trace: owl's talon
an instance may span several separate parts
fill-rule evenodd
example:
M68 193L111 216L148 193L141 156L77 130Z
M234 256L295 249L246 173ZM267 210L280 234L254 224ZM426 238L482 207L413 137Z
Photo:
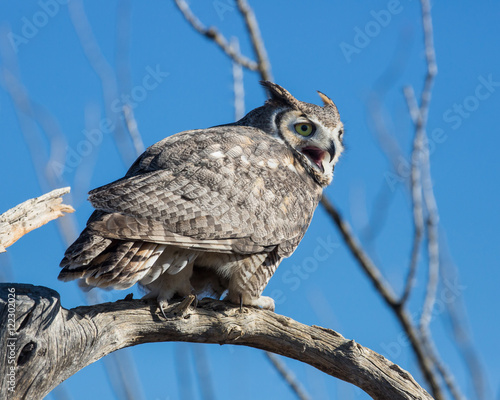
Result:
M197 298L195 295L191 294L187 296L178 304L175 307L172 311L174 315L183 315L196 300Z
M167 317L165 313L165 309L167 308L168 304L168 302L163 300L159 300L158 302L158 306L159 306L161 312L165 319L167 319Z

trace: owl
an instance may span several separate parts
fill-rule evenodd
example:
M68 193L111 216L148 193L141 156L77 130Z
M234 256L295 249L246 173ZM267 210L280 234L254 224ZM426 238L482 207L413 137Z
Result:
M124 177L90 192L88 198L95 209L79 237L67 250L61 264L60 281L78 279L84 287L126 289L137 283L147 291L146 298L156 298L162 312L174 296L203 295L226 299L231 303L274 310L274 300L261 294L281 261L292 254L305 234L325 187L331 183L335 166L343 150L343 126L336 106L330 98L318 91L324 106L299 101L279 85L267 81L262 83L270 96L264 105L251 111L239 121L206 129L184 131L168 137L149 147L133 164Z

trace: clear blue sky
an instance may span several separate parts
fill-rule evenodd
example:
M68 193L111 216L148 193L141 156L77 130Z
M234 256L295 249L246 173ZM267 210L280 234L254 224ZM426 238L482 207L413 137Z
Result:
M346 127L347 150L336 170L333 185L326 191L361 238L368 217L384 213L377 200L382 189L390 205L377 240L363 242L389 281L400 291L407 270L412 230L409 197L403 183L386 180L391 169L373 133L367 100L372 90L386 88L383 104L390 131L408 158L413 132L401 88L411 83L420 94L425 71L419 1L413 0L334 2L323 1L252 2L273 67L274 80L303 101L320 102L315 90L321 90L335 100ZM459 274L460 284L453 282L439 287L436 315L431 324L440 352L467 396L473 396L467 371L450 338L449 320L442 307L449 297L465 303L474 343L485 369L492 393L499 394L500 372L498 336L500 215L499 211L500 85L500 2L483 0L476 2L434 2L433 15L438 69L427 129L433 138L431 159L435 193L439 206L442 247L446 246ZM110 133L95 143L87 132L106 122L101 82L85 56L65 5L52 0L0 3L1 67L15 72L35 105L31 114L40 119L28 130L42 138L34 147L35 156L42 159L51 151L67 153L62 181L54 186L72 185L71 203L81 230L92 210L85 198L87 191L123 176L132 159L123 162ZM234 121L231 63L214 44L201 37L189 27L171 1L133 2L130 12L129 83L120 87L121 93L132 98L136 120L146 147L181 130L206 127ZM309 231L296 253L282 263L265 292L279 295L276 311L304 323L326 326L382 354L411 372L420 383L424 382L398 324L351 257L328 216L318 208ZM253 349L214 345L204 347L217 399L240 398L294 398L262 353ZM59 262L66 248L53 222L23 237L0 257L2 272L12 281L46 286L58 290L65 308L81 305L85 299L75 284L58 282ZM2 75L0 91L0 167L3 171L0 212L50 189L39 183L35 166ZM180 356L191 366L196 346L185 344L149 344L126 351L134 359L143 394L146 399L178 399L181 395L176 371ZM83 3L104 58L119 76L128 76L117 54L117 1ZM204 24L217 26L227 37L238 36L243 53L251 56L251 48L243 30L240 15L230 0L189 2ZM285 360L314 398L367 398L362 392L297 361ZM68 379L65 386L73 399L114 398L102 360ZM246 111L261 105L265 99L256 73L244 72ZM422 262L411 304L415 317L420 314L426 273ZM51 115L68 143L51 149L47 133L56 132L46 115ZM308 259L318 246L328 249L328 257L320 261ZM102 292L102 299L110 301L124 296L126 292ZM122 100L113 98L108 103L114 116ZM183 382L195 381L195 376L185 373ZM194 388L194 399L202 398Z

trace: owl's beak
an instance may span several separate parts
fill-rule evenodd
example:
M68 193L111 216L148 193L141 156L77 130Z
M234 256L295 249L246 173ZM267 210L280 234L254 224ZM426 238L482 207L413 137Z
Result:
M327 153L327 152L317 147L312 146L308 146L301 149L301 152L315 164L320 170L323 174L324 170L323 161Z
M332 141L330 144L330 146L327 151L329 154L330 155L330 159L329 163L331 163L334 159L336 154L336 150L334 142Z
M325 171L325 167L324 163L331 164L335 158L336 150L334 142L331 143L328 149L324 150L320 148L313 146L307 146L301 149L301 152L305 155L315 164L323 174ZM328 154L329 158L327 161L327 155Z

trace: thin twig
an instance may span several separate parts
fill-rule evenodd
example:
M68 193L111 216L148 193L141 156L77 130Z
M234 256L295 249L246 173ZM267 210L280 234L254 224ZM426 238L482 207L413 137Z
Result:
M185 0L175 0L175 3L185 18L196 31L216 43L222 51L235 62L250 70L255 71L260 70L258 64L254 61L236 52L234 48L229 43L227 39L214 27L206 28L197 17L193 14Z
M387 93L396 83L403 73L408 62L411 47L408 43L412 40L412 36L401 34L391 60L387 67L373 84L373 89L369 95L367 100L369 113L373 127L373 131L383 153L391 164L395 173L399 175L402 181L407 178L403 175L400 168L404 153L392 131L395 130L388 124L388 113L384 106L384 100Z
M414 273L418 259L418 249L422 233L422 192L428 215L426 221L429 263L429 275L423 309L419 324L421 331L428 329L435 300L437 289L439 273L439 255L437 226L438 220L437 205L433 194L428 145L426 129L433 84L437 71L433 41L432 23L429 0L421 0L422 14L422 19L424 34L425 51L427 64L427 72L421 98L420 106L418 108L413 89L406 88L405 93L410 114L415 123L416 130L413 155L416 159L412 159L412 190L414 202L414 211L415 233L409 277L410 279ZM422 180L422 189L419 183L420 174L419 163L421 164ZM410 289L411 282L408 278L405 295Z
M420 329L423 331L427 330L432 317L432 313L436 299L437 289L439 278L439 256L438 233L438 214L437 207L430 181L430 173L424 174L429 178L424 178L423 187L424 195L424 199L428 213L427 221L426 222L427 228L429 263L429 272L428 283L426 289L426 294L423 308L420 320Z
M136 120L134 114L132 107L128 104L124 104L122 108L123 114L129 134L132 139L132 141L136 156L138 156L143 153L145 149L141 134L140 134Z
M429 277L424 304L423 310L420 321L420 328L423 332L428 329L436 297L439 274L439 256L438 233L438 214L437 205L432 186L432 179L431 175L428 143L426 140L422 158L422 171L423 175L422 182L424 201L428 212L427 223L428 249L429 259ZM421 0L423 26L424 30L426 61L427 59L427 75L425 81L420 110L421 129L423 129L426 136L425 127L427 122L429 106L434 79L437 73L437 67L433 39L433 32L430 0Z
M429 158L429 153L427 148L422 159L423 169L423 190L424 200L428 214L426 223L427 228L429 263L429 273L428 284L426 290L426 295L420 322L420 329L423 331L428 330L432 312L436 298L439 275L439 249L438 224L439 218L437 206L432 186Z
M32 100L21 78L17 57L12 48L3 38L7 38L7 32L0 32L0 52L2 59L1 75L6 90L12 100L22 133L27 144L38 182L43 192L47 192L62 186L68 186L62 178L65 161L65 152L60 149L66 147L66 141L55 119L46 108L39 105ZM76 220L73 215L68 215L67 218L57 219L57 226L65 235L74 237L77 235ZM45 137L50 141L52 147L49 155L45 150ZM71 202L69 194L67 200Z
M265 353L267 357L282 377L287 383L289 387L293 390L298 399L303 400L307 400L311 399L301 384L294 375L276 355L270 352L266 351Z
M119 113L113 112L111 106L114 100L118 99L118 86L114 71L103 55L86 14L82 0L75 0L68 3L69 14L83 50L92 68L98 76L101 82L106 115L113 123L114 131L113 131L118 150L124 164L129 165L135 160L135 156L127 144L126 139L126 133L118 117Z
M131 7L130 0L121 0L117 6L116 51L117 85L120 89L121 93L128 93L131 91L130 64L129 56L130 48L130 19ZM125 126L131 139L135 158L144 152L145 148L134 113L133 107L128 102L122 105L121 111L125 122Z
M350 226L341 216L337 210L327 197L323 195L321 202L327 212L332 218L334 220L351 252L370 279L377 290L382 296L388 305L392 308L397 307L397 302L396 297L391 287L383 277L379 270L370 258L364 251L361 245L353 234Z
M429 266L428 281L423 308L419 323L419 329L421 340L427 354L445 382L448 389L455 399L460 400L464 398L457 386L452 374L441 360L433 344L429 326L436 297L439 274L438 217L437 205L433 191L430 167L430 160L426 128L433 85L437 70L433 40L430 0L421 0L423 29L427 67L427 72L421 97L420 107L418 107L413 89L407 87L405 94L410 114L415 124L416 129L412 165L412 188L414 203L415 238L409 275L404 297L411 289L411 280L416 268L418 257L418 248L422 234L423 227L422 194L427 211L426 228L427 234Z
M437 370L443 379L446 385L452 396L456 400L466 400L465 396L459 390L454 377L449 371L446 365L442 361L439 356L431 337L429 332L427 331L422 333L422 341L426 349L427 353L431 359Z
M445 303L450 322L452 333L459 351L470 376L477 399L482 400L493 398L491 393L487 384L483 366L475 348L470 333L470 326L464 305L458 295ZM448 261L441 264L446 268L441 268L442 277L450 281L458 281L458 274L455 266L449 255L445 239L442 247L447 257Z
M414 284L417 269L421 243L424 229L424 222L422 192L421 165L422 154L424 146L425 130L417 128L414 138L411 160L411 192L414 230L414 234L410 260L410 264L403 294L400 300L401 305L405 304L409 297ZM412 87L405 87L404 92L410 112L418 128L419 126L418 117L414 111L418 109Z
M233 81L234 103L235 121L237 121L243 117L245 112L245 98L243 76L243 70L242 66L238 63L233 61L232 69ZM231 45L238 54L239 52L239 42L237 38L233 37L231 41Z
M269 62L267 54L257 21L253 12L246 0L236 0L238 8L244 19L251 41L257 59L258 69L262 80L267 81L273 81L271 70L271 66Z
M130 49L131 33L131 0L121 0L117 2L116 15L116 46L115 55L116 75L117 85L120 93L130 93L132 88L131 81Z

